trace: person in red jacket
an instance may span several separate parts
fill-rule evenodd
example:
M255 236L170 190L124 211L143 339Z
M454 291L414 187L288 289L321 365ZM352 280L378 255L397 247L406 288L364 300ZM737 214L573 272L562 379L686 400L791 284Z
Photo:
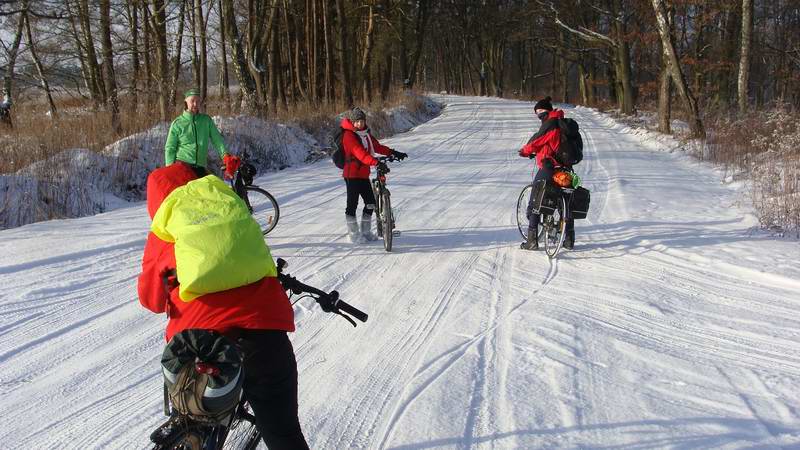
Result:
M189 302L180 300L178 285L171 276L176 265L174 244L163 241L150 231L145 245L142 262L142 271L138 279L138 291L140 303L151 312L167 314L166 340L184 330L194 328L214 330L237 342L243 353L245 379L243 385L244 395L252 407L256 417L256 425L269 449L308 449L298 420L297 377L297 365L292 346L287 334L295 330L293 310L285 291L276 277L266 277L254 283L225 291L203 295ZM147 210L152 219L164 199L175 189L198 177L189 164L178 161L171 165L154 170L147 179Z
M366 113L357 107L349 111L346 117L342 119L340 126L343 130L342 139L342 145L345 161L342 175L345 181L347 189L347 200L345 213L348 232L351 242L358 243L377 240L377 236L372 231L372 217L376 202L370 181L370 167L381 164L376 158L377 154L389 156L393 155L401 160L407 157L407 154L389 148L383 145L370 133L366 120ZM360 231L356 216L356 211L360 196L365 204L362 213Z
M554 109L551 102L551 97L548 96L534 104L534 112L542 123L540 128L519 151L520 157L535 158L539 169L534 176L534 183L540 180L546 180L550 184L555 169L561 165L555 160L555 155L559 148L561 137L561 131L557 119L564 119L564 114L562 110ZM534 211L533 198L532 196L527 209L527 215L529 222L527 240L521 244L521 248L527 250L538 250L538 226L540 219L540 215ZM567 222L565 239L563 244L564 248L570 249L574 248L574 219L569 218Z

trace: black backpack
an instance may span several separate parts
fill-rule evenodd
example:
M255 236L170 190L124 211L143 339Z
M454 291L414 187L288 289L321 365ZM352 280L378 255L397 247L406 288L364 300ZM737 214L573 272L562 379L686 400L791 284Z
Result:
M561 131L561 142L555 156L556 161L560 164L566 166L572 166L581 162L583 158L583 144L578 124L574 119L568 118L563 119L559 119L558 124Z
M335 166L340 169L344 169L345 159L344 150L342 146L342 140L344 129L339 128L332 138L331 147L333 151L331 155L331 158Z

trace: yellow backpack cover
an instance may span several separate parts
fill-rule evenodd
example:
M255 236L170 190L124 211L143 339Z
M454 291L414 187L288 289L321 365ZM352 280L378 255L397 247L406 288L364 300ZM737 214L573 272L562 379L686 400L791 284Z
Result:
M253 218L243 200L221 179L212 174L175 189L161 204L154 217L150 230L163 241L175 243L176 270L180 285L179 296L185 302L189 302L202 295L226 290L250 284L268 276L277 277L276 267L258 224Z

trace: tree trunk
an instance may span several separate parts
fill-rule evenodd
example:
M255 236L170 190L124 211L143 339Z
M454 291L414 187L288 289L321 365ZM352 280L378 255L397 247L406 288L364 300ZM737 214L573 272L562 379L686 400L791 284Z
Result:
M705 138L705 132L696 100L687 84L673 45L667 11L663 0L652 0L658 28L671 77L690 115L690 121L689 125L693 136L699 138Z
M13 84L15 63L23 32L23 26L25 22L25 11L21 12L18 20L13 43L7 51L7 60L6 71L3 82L3 100L0 104L0 123L8 127L13 127L13 123L11 117L11 109L13 102L12 88Z
M417 14L415 31L415 35L417 40L410 69L408 88L412 88L416 80L416 75L418 66L422 53L426 28L429 16L429 8L430 4L429 0L419 0L417 3Z
M99 4L101 28L101 45L103 57L103 66L105 90L107 94L107 100L106 105L111 114L111 119L112 129L115 134L121 133L121 126L119 114L119 109L116 80L113 61L113 48L111 38L110 0L100 0Z
M227 53L227 46L225 26L225 21L220 19L220 38L221 66L219 70L219 75L220 95L225 105L227 111L230 107L229 90L230 86L229 83L229 79ZM218 6L219 16L223 18L222 0L218 0Z
M326 103L330 103L334 97L334 91L333 82L334 76L332 40L332 31L331 27L332 21L331 6L328 1L322 1L323 10L324 46L325 65L324 84L324 99Z
M129 0L126 4L127 12L129 20L129 29L131 36L131 64L132 76L130 89L131 103L130 107L131 113L135 113L138 106L138 85L140 76L139 45L139 38L138 9L134 0Z
M367 103L371 103L372 98L370 72L370 67L373 45L374 19L374 8L371 2L368 9L367 28L364 39L364 46L361 64L362 88L362 97Z
M158 96L159 116L161 121L168 121L170 117L169 85L168 81L169 75L169 66L167 40L166 15L164 0L150 0L153 6L153 10L150 14L151 27L155 36L155 46L157 61L157 74Z
M177 89L181 67L181 59L183 43L183 37L186 19L186 0L181 0L178 19L177 41L172 61L172 66L173 72L169 87L169 100L170 104L179 104L183 102L178 98ZM197 61L196 45L193 45L194 53L194 60ZM189 17L192 16L190 11Z
M92 92L96 108L101 104L106 103L106 95L98 62L91 27L88 0L78 0L79 20L83 37L83 44L86 54L88 70L92 87Z
M21 13L25 16L26 30L26 37L29 45L28 46L40 79L42 88L45 92L48 104L51 120L57 120L57 109L54 103L48 81L45 75L43 66L36 50L31 31L30 21L30 17L28 13L28 0L23 1L23 9L25 12Z
M144 54L145 84L145 110L148 114L152 110L153 104L153 81L154 77L153 70L153 62L151 58L152 46L151 44L152 30L149 7L143 2L141 3L142 11L143 38Z
M194 21L195 33L198 37L200 46L199 53L199 88L203 98L207 98L208 90L208 82L207 78L208 74L207 69L207 45L206 26L202 6L203 0L194 0Z
M225 28L228 35L228 39L232 46L234 53L233 58L234 67L239 83L242 96L242 109L247 113L253 114L258 112L258 105L255 82L248 68L246 56L242 44L242 40L239 34L238 28L235 20L233 8L233 0L222 0L224 13Z
M632 81L630 55L630 47L624 37L625 33L624 25L618 21L615 24L616 33L615 60L616 78L618 82L619 91L617 92L620 110L624 114L633 114L635 109L634 89Z
M350 109L353 105L352 89L349 70L349 54L347 48L347 26L343 0L336 0L336 5L337 15L339 19L339 45L341 54L340 61L340 72L342 85L343 99L344 102Z
M753 25L753 0L742 0L742 21L741 44L741 54L739 63L738 86L737 84L738 104L739 112L742 113L746 112L748 99L748 86L750 67L752 35Z
M659 81L658 106L658 131L665 134L671 134L671 96L672 90L670 74L667 59L663 58L663 66L660 74Z

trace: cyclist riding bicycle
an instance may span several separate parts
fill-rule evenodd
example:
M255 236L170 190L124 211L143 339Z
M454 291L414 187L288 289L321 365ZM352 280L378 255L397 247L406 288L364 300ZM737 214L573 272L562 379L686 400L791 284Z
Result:
M372 232L372 219L376 201L369 179L370 175L370 167L382 164L376 158L376 154L392 155L401 160L407 157L407 154L389 148L381 144L371 133L367 125L365 112L356 106L342 120L339 126L343 129L342 142L345 162L342 175L346 184L347 192L347 198L345 214L349 238L352 243L362 243L366 241L374 241L379 238ZM356 212L359 196L364 201L360 230L356 217Z
M147 180L147 208L153 223L145 245L138 285L139 302L153 313L167 313L166 338L168 343L177 333L192 329L212 330L237 343L243 357L243 392L255 415L257 428L269 448L308 449L298 418L298 376L295 355L287 333L295 330L293 310L285 291L277 278L277 270L258 226L244 207L238 214L206 206L227 202L228 206L242 203L223 181L213 176L198 178L191 165L180 162L154 170Z
M204 176L208 174L207 163L208 143L212 144L225 164L225 178L231 178L240 164L240 159L236 156L229 154L219 131L210 116L200 112L203 100L198 89L190 89L184 93L184 112L172 122L165 145L165 165L170 165L177 161L182 161L190 165L198 176Z
M548 96L534 104L534 112L542 123L539 129L519 151L520 157L535 158L539 170L534 175L534 183L544 179L549 184L556 169L562 167L571 170L570 166L562 166L556 160L555 155L559 148L561 140L561 130L557 121L564 118L564 111L552 108L551 97ZM532 195L527 210L529 225L526 241L521 244L520 248L527 250L538 250L538 227L541 215L534 211L534 199ZM573 249L575 237L574 230L574 220L571 218L567 220L563 247L567 249Z

